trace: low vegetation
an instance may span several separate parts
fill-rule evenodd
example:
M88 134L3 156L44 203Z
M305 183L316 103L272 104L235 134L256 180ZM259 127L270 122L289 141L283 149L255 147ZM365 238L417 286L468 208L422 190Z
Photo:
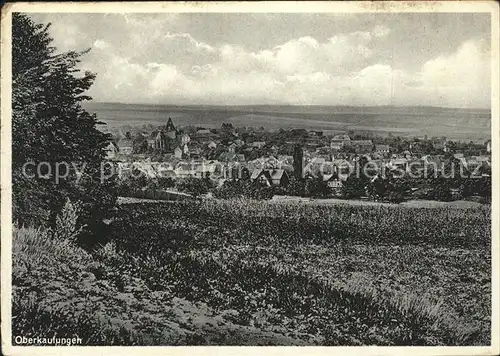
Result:
M14 236L14 290L13 329L21 333L35 335L52 330L63 336L84 336L87 344L211 345L469 345L488 344L490 332L490 210L488 206L465 209L442 208L422 209L393 206L336 206L289 204L247 200L134 204L120 206L110 224L106 242L87 252L71 241L59 238L54 242L54 234L40 229L16 228Z

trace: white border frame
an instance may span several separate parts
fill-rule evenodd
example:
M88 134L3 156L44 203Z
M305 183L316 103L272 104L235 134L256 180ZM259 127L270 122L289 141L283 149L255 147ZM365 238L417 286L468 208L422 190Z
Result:
M1 314L2 350L5 355L91 355L96 354L133 355L139 352L146 352L153 355L167 354L174 355L257 355L277 355L282 353L305 356L332 353L350 355L451 355L500 355L499 336L500 331L499 288L499 228L500 174L499 77L499 4L494 1L447 1L411 2L407 1L353 2L278 2L210 2L176 3L172 2L156 3L145 2L73 3L15 3L3 5L1 16L1 155L1 248ZM77 12L100 13L208 12L246 12L250 13L283 12L291 13L306 12L312 13L319 12L373 13L396 12L470 12L491 14L491 47L492 59L491 63L492 163L493 178L492 191L492 305L491 346L471 347L310 347L227 347L223 346L191 347L120 347L116 346L70 347L41 347L11 346L11 274L12 264L11 159L11 22L12 12L69 13Z

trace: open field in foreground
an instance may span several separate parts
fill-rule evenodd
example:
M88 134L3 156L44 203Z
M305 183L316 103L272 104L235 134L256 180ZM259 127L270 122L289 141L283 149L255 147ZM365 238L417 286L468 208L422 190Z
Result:
M490 208L486 206L467 209L443 208L430 209L387 206L316 205L296 203L282 204L249 200L148 204L137 203L120 205L105 234L104 246L88 252L70 243L56 243L29 229L15 229L13 285L14 285L13 334L27 333L40 334L49 329L59 334L77 334L89 344L222 345L489 345L491 304L490 255ZM39 323L24 331L30 317Z

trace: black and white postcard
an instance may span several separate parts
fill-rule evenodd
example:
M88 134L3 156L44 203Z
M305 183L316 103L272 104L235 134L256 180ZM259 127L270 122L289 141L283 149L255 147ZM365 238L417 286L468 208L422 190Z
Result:
M499 353L499 185L499 4L493 1L377 2L15 3L2 7L1 119L2 353L7 355L58 354L125 354L216 355L231 354L492 355Z

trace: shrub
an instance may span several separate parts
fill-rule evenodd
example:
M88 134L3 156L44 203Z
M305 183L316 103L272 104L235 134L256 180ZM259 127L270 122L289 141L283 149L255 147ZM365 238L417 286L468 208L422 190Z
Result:
M73 204L68 198L60 214L56 218L56 225L54 231L54 237L58 239L66 240L75 241L82 231L85 226L78 226L78 222L79 204Z
M391 192L389 192L385 198L388 202L395 203L400 203L404 201L405 200L404 196L401 192L393 191Z
M355 177L354 175L350 175L344 183L341 189L341 194L344 199L352 199L359 198L365 195L365 182L363 179Z
M157 179L159 188L164 189L172 188L175 187L175 181L173 178L169 177L160 177L158 178Z
M176 186L179 191L184 192L191 194L196 197L208 193L212 189L213 185L211 180L207 178L203 179L192 177L187 178L178 180Z

